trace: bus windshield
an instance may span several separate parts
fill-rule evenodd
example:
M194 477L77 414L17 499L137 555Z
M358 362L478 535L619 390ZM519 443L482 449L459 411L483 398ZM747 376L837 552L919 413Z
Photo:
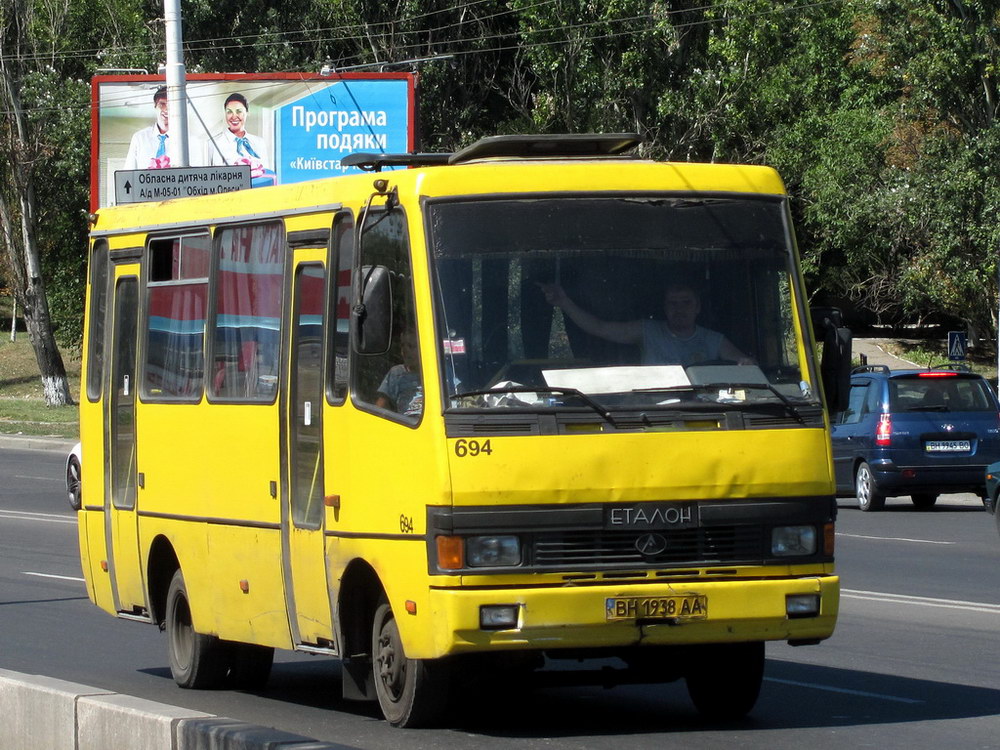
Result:
M761 196L703 197L660 195L576 196L534 198L466 199L431 202L427 206L438 337L447 409L470 409L564 407L665 410L708 403L734 405L770 402L791 407L818 402L813 374L802 369L801 318L796 307L793 247L782 199Z

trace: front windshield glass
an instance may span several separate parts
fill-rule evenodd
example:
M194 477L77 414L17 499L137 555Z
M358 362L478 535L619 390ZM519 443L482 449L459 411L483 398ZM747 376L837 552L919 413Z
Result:
M793 293L792 256L782 201L765 198L620 197L560 197L433 202L428 208L438 330L447 409L584 407L609 410L675 408L677 404L774 402L790 406L816 402L812 375L801 368Z

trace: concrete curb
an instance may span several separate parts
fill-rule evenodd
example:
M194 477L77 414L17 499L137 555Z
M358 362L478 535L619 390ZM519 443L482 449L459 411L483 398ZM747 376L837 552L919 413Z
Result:
M8 434L0 434L0 449L28 450L54 452L68 454L77 441L72 439L57 437L12 435Z
M35 750L40 747L55 750L105 750L109 748L142 748L149 750L353 750L349 746L324 742L278 730L52 678L0 669L0 710L5 718L0 724L0 748L7 750Z

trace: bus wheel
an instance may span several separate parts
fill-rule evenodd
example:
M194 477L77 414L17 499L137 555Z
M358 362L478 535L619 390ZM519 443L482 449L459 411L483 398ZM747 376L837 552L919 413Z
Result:
M229 643L229 662L230 666L229 677L230 686L236 689L251 690L261 689L266 685L272 668L274 648L252 644L240 643Z
M722 644L698 648L693 653L685 676L690 698L701 715L714 720L732 720L744 717L755 705L761 688L765 659L764 642Z
M183 688L204 689L219 686L228 671L229 662L224 646L218 638L198 633L194 630L187 592L182 573L178 568L171 581L166 598L166 629L171 673L177 684Z
M375 689L382 712L388 722L396 727L413 727L426 726L438 719L447 706L449 690L448 664L439 660L418 660L406 658L391 606L383 599L376 610L372 634L372 652Z

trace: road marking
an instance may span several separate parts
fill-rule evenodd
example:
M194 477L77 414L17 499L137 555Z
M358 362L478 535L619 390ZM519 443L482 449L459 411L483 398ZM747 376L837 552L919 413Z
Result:
M43 477L36 476L20 475L14 475L14 478L19 479L23 479L39 481L49 481L64 482L65 479L58 477L47 476Z
M37 521L54 523L71 524L76 525L77 521L75 517L70 517L53 514L40 513L25 511L12 511L0 510L0 518L7 518L15 520L20 520Z
M867 539L883 541L897 541L918 543L944 545L953 545L957 543L953 541L944 541L920 539L892 537L886 537L863 535L837 532L837 536L863 539Z
M78 582L85 582L85 579L78 577L66 576L26 571L22 571L22 574L30 576L48 578Z
M925 701L915 699L911 699L888 695L837 687L826 685L774 678L764 677L765 681L798 687L802 687L831 692L878 699L888 701L909 704L920 704Z
M988 603L915 596L860 590L841 589L841 597L869 601L878 601L886 603L907 604L919 606L932 607L1000 614L1000 604L992 604Z

